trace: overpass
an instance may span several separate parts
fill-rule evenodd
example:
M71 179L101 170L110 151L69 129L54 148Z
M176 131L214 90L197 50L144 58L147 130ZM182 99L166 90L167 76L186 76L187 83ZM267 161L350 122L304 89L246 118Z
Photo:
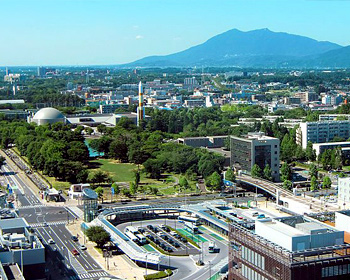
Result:
M289 210L296 213L301 214L313 212L318 212L337 211L341 209L336 205L331 204L327 203L323 203L319 200L308 196L295 196L290 190L286 190L277 184L263 179L258 178L254 178L250 176L246 175L239 175L236 180L238 181L260 189L268 193L276 198L276 204L280 205Z

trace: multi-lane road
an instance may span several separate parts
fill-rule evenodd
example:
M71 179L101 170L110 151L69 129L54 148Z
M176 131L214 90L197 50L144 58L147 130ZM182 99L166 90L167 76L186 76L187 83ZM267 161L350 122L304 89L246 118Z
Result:
M66 224L78 219L79 215L72 211L72 207L58 206L48 206L44 204L39 195L39 190L32 189L25 181L25 174L8 158L1 171L3 175L0 181L4 186L9 185L14 193L19 216L25 218L28 223L35 231L40 238L46 249L46 255L47 273L48 279L56 280L61 279L97 279L109 275L85 250L81 250L79 242L75 242L71 239L73 235L66 229ZM74 256L72 252L74 249L78 251L79 255ZM21 171L24 175L19 175Z

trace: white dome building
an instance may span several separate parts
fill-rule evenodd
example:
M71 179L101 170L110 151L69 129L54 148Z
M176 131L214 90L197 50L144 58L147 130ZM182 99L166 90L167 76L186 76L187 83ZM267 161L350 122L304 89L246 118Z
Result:
M44 108L39 110L34 116L31 120L39 125L51 124L55 123L60 122L66 123L66 119L64 115L58 110L54 108L48 107L49 108Z

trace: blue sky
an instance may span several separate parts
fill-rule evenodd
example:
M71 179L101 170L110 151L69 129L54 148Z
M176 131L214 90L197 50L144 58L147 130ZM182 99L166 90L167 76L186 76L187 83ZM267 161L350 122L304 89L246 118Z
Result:
M213 36L233 28L245 31L263 28L306 36L319 40L327 40L343 45L350 45L350 1L342 0L151 0L0 0L0 65L68 65L113 64L130 62L148 55L173 53L203 42Z

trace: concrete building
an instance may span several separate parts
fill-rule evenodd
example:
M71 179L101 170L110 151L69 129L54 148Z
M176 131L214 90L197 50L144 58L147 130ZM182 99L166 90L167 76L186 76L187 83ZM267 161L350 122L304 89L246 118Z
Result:
M341 95L329 95L327 94L323 96L321 100L322 100L322 104L329 105L340 105L338 104L342 103L343 99Z
M214 136L200 137L196 137L178 138L177 141L180 144L182 144L196 148L204 147L207 148L219 148L224 146L225 145L225 141L228 137L227 135L225 136Z
M27 279L45 279L45 248L35 234L29 230L29 226L24 218L14 218L10 219L0 220L0 260L2 264L17 264L23 271L24 277Z
M342 153L346 152L346 148L350 148L350 141L348 142L333 142L321 143L317 143L312 145L314 150L316 151L316 154L317 156L323 153L325 150L330 149L334 149L338 147L342 148Z
M66 123L66 119L64 115L58 110L57 109L48 107L49 108L44 108L35 113L35 114L32 118L32 115L28 116L28 122L34 122L38 124L39 125L51 124L59 122Z
M250 172L254 164L256 164L263 170L268 163L272 171L272 176L275 181L279 181L280 150L280 139L266 136L262 133L251 133L244 137L239 137L231 136L230 144L231 148L231 166L236 169L245 171Z
M310 122L300 123L299 127L296 134L296 142L300 145L305 149L307 146L308 141L311 141L313 143L323 143L332 141L336 136L346 139L350 138L350 121L321 121L323 122L317 121L319 122Z
M350 178L348 177L344 177L346 178L338 178L338 203L341 204L346 204L350 203ZM350 230L349 231L350 233Z
M319 117L319 121L328 121L332 120L330 121L343 120L350 120L350 114L320 114Z
M302 103L306 104L307 103L315 101L318 101L319 97L319 95L317 93L309 91L305 92L299 92L295 93L294 97L296 98L300 98L301 102Z
M350 275L350 257L349 253L350 245L344 242L344 232L306 216L292 216L283 218L255 220L255 232L235 223L231 223L229 227L229 240L231 245L229 249L229 280L253 279L266 280L278 279L289 280L312 279L349 279Z

